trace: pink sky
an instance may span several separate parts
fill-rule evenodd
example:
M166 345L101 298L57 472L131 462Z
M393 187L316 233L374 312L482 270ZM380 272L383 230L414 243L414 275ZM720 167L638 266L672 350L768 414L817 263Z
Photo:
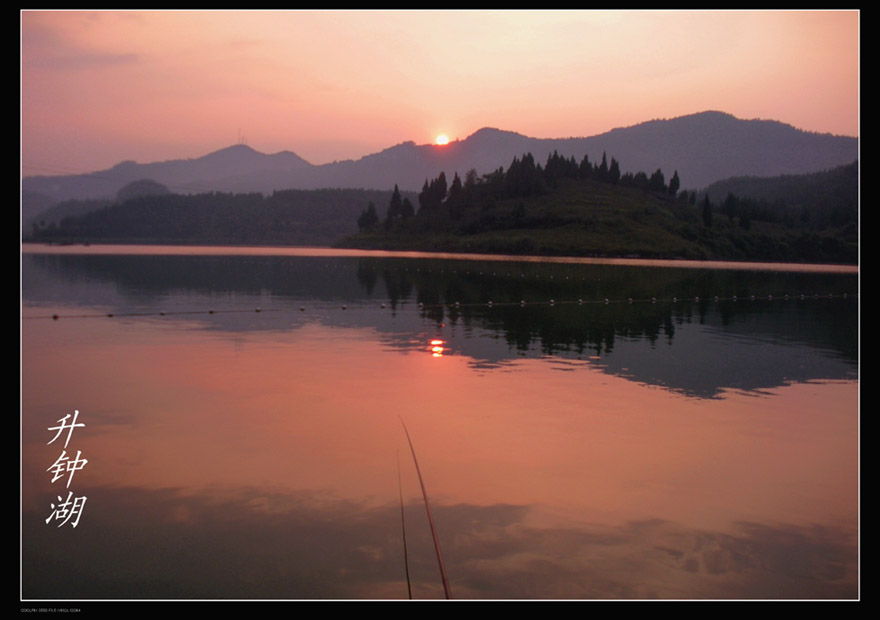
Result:
M855 136L859 133L859 11L289 11L74 12L26 11L21 13L21 143L23 175L77 173L105 169L125 159L146 162L200 156L242 140L265 154L289 149L314 164L358 158L410 139L420 144L431 143L440 132L461 140L486 125L541 138L587 136L657 118L670 118L711 109L741 117L779 120L805 130Z

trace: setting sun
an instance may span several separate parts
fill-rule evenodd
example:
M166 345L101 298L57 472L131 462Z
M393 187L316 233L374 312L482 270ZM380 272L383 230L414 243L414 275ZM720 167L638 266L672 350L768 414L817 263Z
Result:
M440 134L436 137L435 141L437 145L445 145L449 143L449 139L447 135L445 134Z

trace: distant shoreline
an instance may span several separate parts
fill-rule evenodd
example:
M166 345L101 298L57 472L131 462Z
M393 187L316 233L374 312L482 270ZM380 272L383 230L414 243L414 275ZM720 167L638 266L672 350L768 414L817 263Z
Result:
M198 245L163 243L87 243L56 244L21 242L21 254L132 255L249 255L272 256L413 258L459 260L505 261L640 266L652 266L673 268L735 269L748 270L771 270L801 272L858 273L860 265L753 261L732 261L681 259L659 259L628 257L601 257L545 256L405 250L389 250L312 246Z

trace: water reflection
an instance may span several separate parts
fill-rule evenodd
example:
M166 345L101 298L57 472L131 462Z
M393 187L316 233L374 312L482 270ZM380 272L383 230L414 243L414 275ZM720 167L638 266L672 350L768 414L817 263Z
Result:
M395 506L371 507L345 501L329 502L306 495L268 495L260 489L242 489L223 499L167 491L121 488L94 491L93 498L114 507L114 514L89 514L92 523L77 539L62 531L39 528L39 515L24 514L24 539L34 542L23 558L24 598L98 599L253 599L406 598L399 546L399 515ZM445 549L457 597L473 599L764 598L844 598L853 596L852 535L839 529L738 523L732 531L706 531L663 520L633 521L616 527L544 528L528 525L526 506L457 504L437 506L436 517L452 535ZM409 528L414 599L443 598L426 528ZM407 505L405 518L414 526L424 512L419 505ZM45 571L46 565L60 565L58 571Z
M556 356L588 361L610 373L700 397L717 397L724 388L755 390L819 378L855 379L858 356L858 286L856 274L641 268L632 266L348 257L25 255L22 262L24 303L63 301L119 314L151 314L168 317L186 316L208 328L232 332L296 329L313 321L339 327L368 327L381 332L389 345L403 350L422 346L426 334L445 340L444 352L468 355L476 367L493 368L525 357Z
M406 453L401 416L414 437L454 595L461 598L852 598L858 595L858 468L857 303L853 277L818 274L704 274L692 270L643 272L633 267L484 263L313 257L124 257L23 256L23 314L40 318L22 320L22 587L25 598L405 598L396 453ZM76 444L90 462L75 481L89 502L76 531L45 526L48 504L55 491L45 470L58 457L45 429L75 407L86 425ZM442 588L415 471L402 468L409 563L416 598L442 598Z

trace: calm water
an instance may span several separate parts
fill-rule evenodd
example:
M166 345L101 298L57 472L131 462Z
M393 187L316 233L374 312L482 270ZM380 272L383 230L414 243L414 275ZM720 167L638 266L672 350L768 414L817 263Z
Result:
M854 271L685 266L449 258L319 250L25 248L22 258L22 595L28 599L332 599L407 598L400 500L402 492L409 571L414 598L441 598L443 590L419 483L401 422L409 428L430 501L453 597L485 599L772 598L854 598L859 595L858 482L858 276ZM83 468L52 482L51 469L65 446L48 429L76 409L80 413L66 453L89 461ZM76 528L53 512L68 493L84 498Z

